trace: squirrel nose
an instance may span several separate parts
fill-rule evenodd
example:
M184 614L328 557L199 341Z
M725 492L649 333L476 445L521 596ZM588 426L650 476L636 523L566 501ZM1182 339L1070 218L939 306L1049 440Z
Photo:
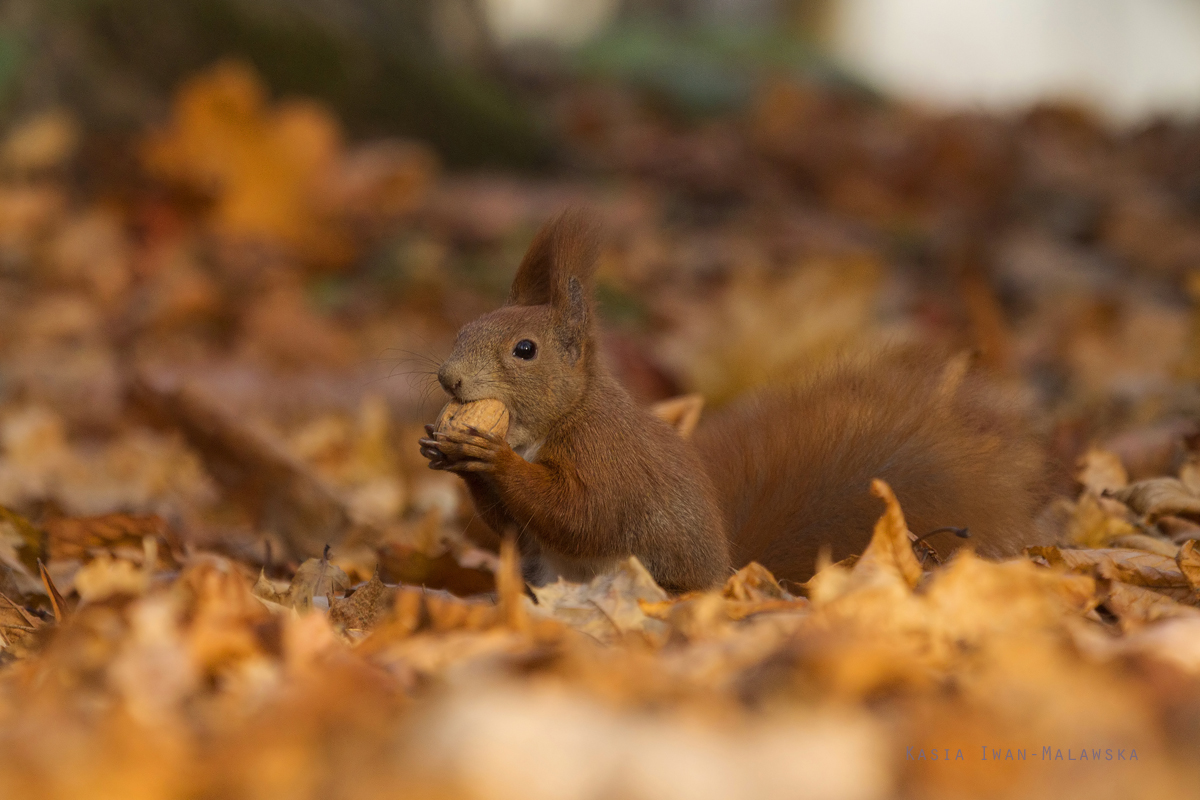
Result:
M438 372L438 379L440 384L447 393L456 397L462 385L462 378L453 374L444 365Z

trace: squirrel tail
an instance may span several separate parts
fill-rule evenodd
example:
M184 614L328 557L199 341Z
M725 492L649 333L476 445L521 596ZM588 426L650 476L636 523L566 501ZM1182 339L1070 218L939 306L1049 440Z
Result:
M774 388L741 399L702 423L694 439L714 484L730 538L734 567L757 560L781 578L802 582L812 575L820 548L828 546L835 561L865 549L884 504L868 492L872 478L889 482L901 504L910 528L917 536L948 526L969 528L968 544L982 556L999 557L1015 554L1034 537L1033 519L1043 500L1045 454L1017 403L976 374L970 374L965 356L944 363L912 350L896 350L856 363L842 363L794 386ZM950 533L938 533L927 539L943 556L964 542Z

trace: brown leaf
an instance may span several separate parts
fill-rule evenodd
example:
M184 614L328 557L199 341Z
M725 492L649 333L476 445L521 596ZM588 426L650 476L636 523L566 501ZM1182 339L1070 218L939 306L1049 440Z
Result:
M522 575L516 542L509 536L502 542L500 565L496 578L496 586L500 616L506 626L518 631L528 631L531 625L527 609L528 603L525 593L525 582Z
M650 407L651 413L669 424L683 439L689 439L699 423L704 404L704 397L699 394L689 394L657 402Z
M497 605L489 600L470 598L460 598L443 591L425 591L422 595L425 612L434 631L442 632L458 630L480 631L494 626L501 621L501 614Z
M1194 592L1200 595L1200 550L1197 546L1197 540L1191 539L1181 545L1176 556L1176 562L1181 572Z
M325 597L345 591L350 585L350 579L343 570L328 561L328 546L324 555L320 558L311 558L302 563L294 575L288 594L288 603L297 610L304 611L313 608L313 597Z
M367 631L374 627L393 606L397 589L385 585L380 579L378 568L370 581L356 589L353 594L343 599L336 599L330 607L330 621L346 631Z
M45 557L46 543L46 534L21 515L14 512L0 505L0 526L4 526L13 531L20 542L16 549L21 562L30 572L37 571L37 559Z
M795 598L783 589L769 570L756 562L751 562L737 572L727 580L722 590L722 595L729 600L748 602L761 602L771 600L791 600Z
M100 555L79 569L74 578L74 587L83 603L95 602L115 595L136 596L143 594L149 586L151 569L139 568L128 560Z
M647 616L665 622L673 632L691 641L716 638L726 633L731 620L728 609L731 604L718 594L710 592L694 592L667 601L639 601L639 607Z
M205 396L198 387L154 381L144 374L134 380L133 395L154 415L178 427L200 453L213 476L240 502L257 515L260 528L278 532L296 556L319 556L327 544L337 544L351 528L351 520L344 501L307 466L287 452L283 445L257 429L253 429Z
M56 622L61 623L67 618L70 610L61 594L59 592L40 558L37 563L45 590L50 599Z
M1085 490L1097 495L1103 495L1105 491L1122 489L1128 485L1128 475L1119 457L1112 452L1093 446L1080 458L1077 479L1083 486Z
M666 635L666 625L644 613L642 602L667 602L668 594L655 583L650 574L635 557L622 562L615 571L597 576L587 584L574 584L561 579L554 583L531 588L538 600L536 609L539 615L552 617L601 641L618 640L631 633L641 634L653 641L659 641Z
M1166 515L1156 520L1156 526L1172 541L1178 543L1191 539L1200 538L1200 523L1171 515Z
M48 548L51 560L78 559L85 562L102 550L111 554L121 549L141 554L144 549L144 540L149 537L159 544L157 552L161 555L163 568L177 567L178 562L171 554L179 552L178 543L165 520L156 515L139 516L120 513L89 517L74 517L50 519L45 524L48 537Z
M279 605L287 605L288 589L281 592L275 587L273 582L266 578L265 573L265 569L260 570L259 576L251 590L254 595L266 601Z
M1027 547L1027 555L1042 558L1053 566L1058 566L1073 572L1084 574L1094 573L1128 584L1152 588L1177 599L1186 600L1191 596L1191 589L1174 558L1141 550L1109 548L1103 549L1062 549L1052 546Z
M1067 526L1067 540L1073 544L1086 547L1104 547L1109 545L1114 539L1135 533L1136 529L1132 522L1126 518L1130 513L1126 507L1113 499L1099 496L1089 493L1084 493L1075 504L1070 504L1070 517Z
M1174 558L1178 552L1179 546L1162 538L1141 533L1132 533L1113 538L1110 544L1116 548L1142 550L1170 558Z
M876 524L870 543L852 569L852 576L857 580L881 574L896 575L910 588L915 588L924 573L913 550L911 534L907 527L900 505L890 487L883 480L875 479L871 485L872 493L884 500L887 509Z
M15 655L20 655L24 653L24 645L30 635L34 633L43 626L42 620L32 615L23 607L4 594L0 594L0 648Z
M1160 477L1136 482L1122 489L1109 492L1108 496L1114 497L1151 521L1161 516L1168 515L1196 518L1200 518L1200 499L1187 488L1183 482L1176 478Z
M388 543L378 551L383 577L389 582L418 585L433 589L444 589L460 596L488 593L496 589L495 577L488 570L464 566L452 551L447 550L434 557L416 547L397 543Z
M170 125L147 142L144 153L146 164L155 174L215 195L211 223L218 232L232 237L262 239L287 244L307 258L340 264L347 256L348 243L322 207L323 195L328 191L341 155L341 134L337 123L323 107L299 101L270 106L265 89L252 68L238 62L224 62L185 83L176 97Z
M1113 581L1104 599L1104 604L1119 620L1123 629L1128 630L1159 620L1181 617L1193 617L1200 618L1200 610L1184 605L1161 593L1146 588Z

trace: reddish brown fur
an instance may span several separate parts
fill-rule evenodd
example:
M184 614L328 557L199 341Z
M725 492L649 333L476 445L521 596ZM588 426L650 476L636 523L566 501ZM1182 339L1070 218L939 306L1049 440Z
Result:
M730 535L734 565L757 560L778 576L802 582L812 575L820 546L829 544L834 561L863 550L884 505L867 491L872 478L885 479L897 494L910 528L919 535L944 526L969 527L971 546L982 555L996 557L1014 554L1032 536L1031 521L1040 501L1037 488L1043 475L1043 455L1022 416L992 387L973 375L955 386L940 362L910 351L892 353L856 365L844 364L789 388L780 388L750 396L702 423L695 442L714 482ZM929 537L942 556L963 542L949 532Z
M589 283L596 253L583 218L567 214L540 231L520 268L507 305L465 326L438 379L460 401L495 397L508 407L512 422L507 441L491 435L430 431L420 445L432 468L459 472L467 483L479 513L495 531L518 535L528 580L537 583L562 575L580 581L612 567L616 560L635 554L661 585L676 592L719 584L734 565L758 560L781 577L804 581L811 574L820 546L830 544L835 560L862 550L883 507L867 490L876 476L892 484L912 528L920 533L942 526L969 526L977 551L994 556L1010 554L1029 534L1041 464L1040 452L1019 418L977 379L949 380L941 362L904 352L856 366L842 366L794 388L764 392L742 401L703 424L692 447L666 424L635 404L597 357ZM524 338L537 343L537 359L517 359L513 346ZM958 542L945 534L933 542L944 553Z
M453 353L438 373L443 386L461 401L492 397L505 403L513 419L507 443L494 437L430 433L421 446L432 467L460 472L467 483L479 513L495 531L517 533L528 579L537 584L560 575L581 581L631 555L637 556L661 585L676 592L719 584L729 574L728 549L712 488L694 450L665 423L635 405L623 387L610 375L596 353L591 302L587 286L595 258L587 226L578 216L568 215L549 224L538 236L517 273L508 305L463 327ZM513 357L513 345L525 338L537 343L538 357L527 362Z

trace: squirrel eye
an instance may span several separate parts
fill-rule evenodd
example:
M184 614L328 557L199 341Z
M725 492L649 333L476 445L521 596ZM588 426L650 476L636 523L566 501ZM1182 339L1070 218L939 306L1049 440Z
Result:
M527 339L523 339L516 344L513 350L514 356L523 360L531 360L536 356L537 348L536 344L532 341Z

